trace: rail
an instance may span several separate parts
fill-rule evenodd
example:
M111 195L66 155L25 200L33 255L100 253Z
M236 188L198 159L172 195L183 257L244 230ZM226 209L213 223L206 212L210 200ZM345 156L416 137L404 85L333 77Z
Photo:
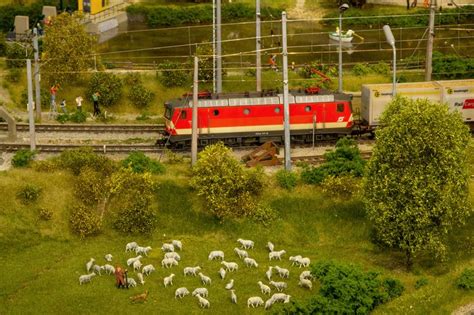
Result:
M139 151L149 153L162 153L164 149L154 145L135 145L123 144L91 145L69 144L40 144L36 146L37 150L42 153L58 153L67 150L72 149L76 149L82 147L92 147L95 152L102 153L128 153L134 151ZM9 143L0 143L0 152L15 152L23 149L27 150L31 147L29 144Z
M164 130L164 125L152 124L106 124L108 125L100 124L38 124L34 127L36 132L70 132L93 133L158 133ZM16 124L17 132L25 132L29 131L29 124ZM9 126L5 123L0 123L0 131L7 131Z

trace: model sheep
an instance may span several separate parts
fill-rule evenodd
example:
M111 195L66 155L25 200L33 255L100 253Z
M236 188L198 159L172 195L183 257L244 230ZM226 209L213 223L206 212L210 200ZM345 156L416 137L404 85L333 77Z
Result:
M311 279L313 278L310 271L306 270L302 272L299 277L301 279Z
M133 267L134 271L139 270L140 270L141 266L142 268L142 262L141 264L140 260L135 260L137 261L134 261L132 265L133 265Z
M202 297L198 294L195 296L197 297L199 301L199 306L200 304L201 308L209 308L210 306L210 302L206 299Z
M247 266L248 267L256 267L257 269L258 265L256 261L255 260L255 259L250 258L246 257L245 259L244 257L244 262Z
M109 274L113 274L115 273L115 269L112 265L108 264L106 264L103 266L106 273Z
M131 242L127 244L126 243L126 248L125 252L132 251L134 251L137 246L138 248L138 244L135 242Z
M268 271L267 269L266 274L268 281L271 281L272 273L272 271L273 267L271 266L269 266Z
M264 305L264 302L262 298L257 296L252 297L248 298L247 303L247 305L250 309L250 307L254 308L259 306Z
M92 268L95 273L100 275L101 277L101 271L105 269L104 268L103 266L96 265L95 264Z
M139 255L133 258L131 258L127 260L127 266L131 266L134 262L141 259L142 257L143 256Z
M287 288L287 283L285 282L280 282L270 281L269 283L274 286L277 290L281 292L282 291Z
M173 246L181 251L182 249L182 242L178 240L172 240L172 244Z
M153 265L149 264L149 265L144 266L142 270L143 275L148 275L152 273L152 272L156 270L155 269Z
M81 286L84 283L90 282L93 276L94 277L96 275L93 271L92 273L85 275L81 275L79 278L79 282Z
M104 256L105 260L109 262L111 262L113 257L111 254L108 254Z
M233 290L230 290L231 294L231 302L235 304L237 304L237 295L235 294L235 290L231 289Z
M173 266L178 266L178 261L173 258L164 258L161 262L162 267L167 268L171 268Z
M164 243L161 248L163 252L172 252L176 251L174 249L174 245L169 243Z
M177 289L176 288L175 294L175 298L183 298L184 296L189 295L189 292L187 288L185 287L181 287Z
M275 266L274 269L278 271L277 272L281 278L289 278L289 270L284 268L278 267L280 266Z
M200 272L201 273L198 273L199 276L201 280L204 285L210 285L211 283L211 278L205 275Z
M145 281L144 282L143 274L139 272L138 274L137 272L137 277L141 285L144 285Z
M248 257L248 255L247 251L237 248L234 248L234 251L241 259L244 258Z
M274 300L271 298L266 301L265 302L265 307L264 305L265 310L271 309L269 308L274 304Z
M306 279L300 279L299 283L297 284L300 286L304 288L306 288L310 290L312 289L312 282L310 280Z
M223 264L225 267L227 271L234 271L238 270L238 264L234 262L230 262L222 261L221 264Z
M290 256L289 259L292 263L291 262L291 266L298 265L299 265L299 260L303 257L300 255L296 255L298 256Z
M270 252L274 251L274 244L271 242L267 242L267 245L266 246Z
M311 262L309 258L307 257L303 257L305 258L300 258L298 261L299 266L300 268L303 267L307 267L309 266Z
M225 289L230 290L233 288L234 284L234 279L232 279L225 285Z
M273 300L273 304L274 303L278 302L289 303L291 296L283 293L274 293L271 298Z
M136 287L137 285L136 281L132 278L129 278L127 279L128 287Z
M175 275L176 274L170 274L169 276L164 278L163 281L165 288L169 285L173 285L173 279Z
M209 260L221 259L222 261L224 258L224 252L219 250L214 250L216 251L211 251L208 257Z
M222 280L225 278L226 274L226 272L224 268L220 268L219 270L219 274Z
M242 248L247 249L252 249L254 246L254 242L250 240L247 240L241 239L240 238L236 241L240 243Z
M167 252L166 254L165 252L164 258L173 258L177 261L180 261L181 259L180 255L178 253L174 252Z
M86 264L86 268L87 272L91 272L90 271L95 262L95 259L94 258L90 258L90 259Z
M201 270L201 267L199 266L195 266L197 267L185 267L183 271L184 272L184 276L190 275L197 276L197 272Z
M287 252L284 250L280 250L282 251L273 251L269 253L269 260L276 259L281 260L282 255L283 255Z
M199 295L203 297L207 297L208 296L208 292L207 288L197 288L192 292L192 296L194 296Z
M269 294L270 296L271 292L271 288L268 286L262 283L262 281L258 281L258 284L261 290L262 294Z
M143 255L148 256L148 252L152 250L152 247L149 246L145 247L137 246L135 249L136 254L145 254Z

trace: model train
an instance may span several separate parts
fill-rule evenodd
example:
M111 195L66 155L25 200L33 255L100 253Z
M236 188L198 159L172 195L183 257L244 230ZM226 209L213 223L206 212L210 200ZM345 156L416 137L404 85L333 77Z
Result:
M289 97L290 131L292 143L309 143L315 140L334 139L346 135L366 133L373 133L379 122L379 117L392 98L392 84L372 84L362 86L360 119L354 120L351 94L335 93L317 88L310 88L290 91ZM256 93L237 93L215 94L204 92L199 93L198 106L198 123L199 145L202 146L222 140L227 145L240 145L259 144L268 141L282 143L284 130L283 123L283 94L273 90ZM447 103L451 109L461 111L464 121L472 126L474 122L474 80L460 80L456 81L440 81L397 84L397 94L413 98L427 98L434 101ZM182 97L165 103L165 127L163 137L158 143L175 147L187 147L191 145L193 95L187 94Z

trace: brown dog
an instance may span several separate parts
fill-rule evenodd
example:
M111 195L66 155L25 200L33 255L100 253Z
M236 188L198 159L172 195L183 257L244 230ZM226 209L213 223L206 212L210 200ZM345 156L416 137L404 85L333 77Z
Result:
M147 290L143 293L138 295L132 296L130 298L131 302L146 302L148 294L149 294L148 290Z

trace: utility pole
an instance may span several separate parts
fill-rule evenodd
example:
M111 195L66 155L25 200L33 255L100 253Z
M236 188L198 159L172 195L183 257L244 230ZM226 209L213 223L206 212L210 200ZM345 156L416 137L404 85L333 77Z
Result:
M40 87L39 58L38 34L38 32L37 27L32 30L34 34L33 38L34 58L34 71L35 89L36 111L36 119L41 122L41 92Z
M193 92L193 96L192 119L192 135L191 158L192 166L194 166L197 161L198 133L197 127L198 123L198 64L199 60L196 55L194 58L194 75Z
M222 93L222 55L221 28L221 0L216 0L216 21L217 27L216 31L217 43L217 67L216 71L217 71L216 77L217 81L216 92L218 93Z
M338 63L338 91L339 93L343 93L343 81L342 77L343 73L342 60L342 16L344 12L348 9L349 9L349 5L345 3L339 6L339 35L338 33L339 38Z
M216 29L216 1L218 0L213 0L213 51L213 93L217 93L216 71L217 60L216 55Z
M432 69L432 62L433 46L435 33L434 32L435 15L436 11L436 0L430 0L430 10L429 25L428 38L426 55L425 76L425 81L431 81Z
M284 151L285 165L285 169L290 172L291 168L290 143L290 116L289 101L288 62L287 39L286 11L282 12L282 30L283 64L283 96L284 118L284 143L285 147Z
M261 21L260 4L260 0L256 0L256 91L261 93L261 39Z
M33 111L34 111L33 106L33 93L32 78L31 59L27 59L27 76L28 102L29 122L30 144L30 150L32 151L36 149L35 128L34 114Z

